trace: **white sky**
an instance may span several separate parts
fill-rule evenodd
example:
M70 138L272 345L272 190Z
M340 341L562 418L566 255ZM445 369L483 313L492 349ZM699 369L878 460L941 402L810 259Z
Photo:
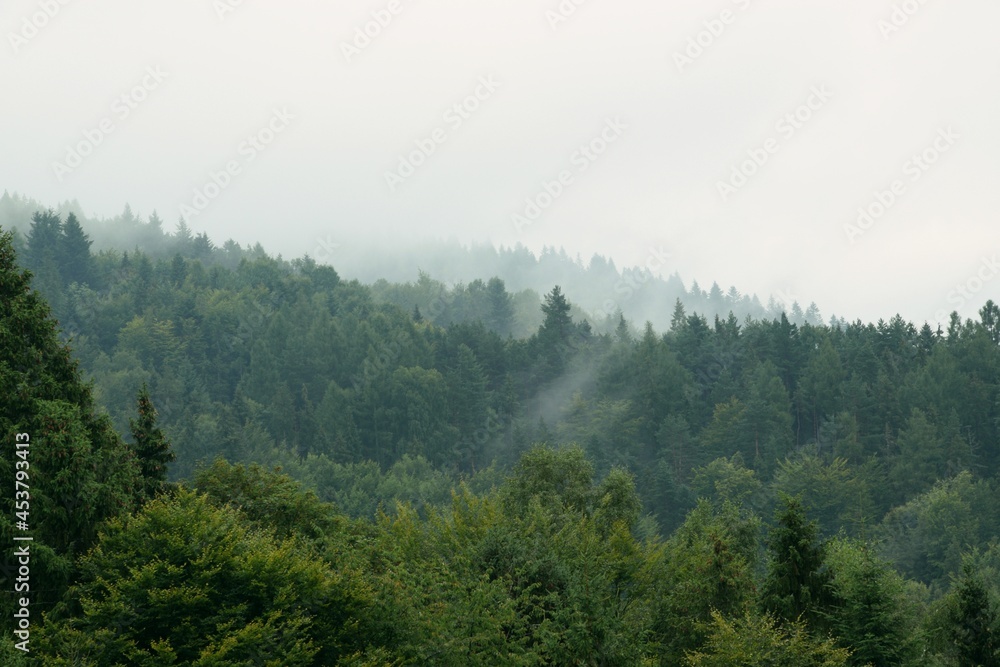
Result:
M920 322L956 308L966 317L1000 293L1000 269L983 262L1000 254L998 163L1000 103L1000 4L993 0L897 2L913 13L897 31L883 35L896 5L888 1L725 0L676 2L587 0L554 28L545 12L558 10L560 0L417 0L346 2L235 0L10 0L0 9L0 187L52 203L76 198L90 215L114 216L127 200L140 215L157 210L171 228L214 171L235 159L241 173L188 224L218 241L257 242L288 257L307 253L336 262L337 253L366 252L371 236L394 241L413 235L452 236L464 241L564 246L571 254L609 253L619 265L645 264L659 247L673 255L664 272L761 295L779 292L819 304L823 313L872 320L898 313ZM438 127L448 139L393 192L384 175ZM517 229L510 218L564 169L574 180L532 224ZM772 137L778 150L725 202L717 184ZM844 228L898 178L902 193L881 219L851 242ZM628 127L584 172L573 154L617 117ZM240 142L268 126L275 109L286 109L296 117L252 162ZM115 129L61 181L54 166L103 121ZM368 20L391 5L399 12L349 63L341 49ZM906 163L949 127L959 138L916 180ZM475 91L481 76L500 84L458 128L444 112ZM674 57L726 10L728 19L698 58L680 68ZM832 94L792 135L777 123L806 102L815 86ZM168 74L127 111L117 99L141 83L150 66Z

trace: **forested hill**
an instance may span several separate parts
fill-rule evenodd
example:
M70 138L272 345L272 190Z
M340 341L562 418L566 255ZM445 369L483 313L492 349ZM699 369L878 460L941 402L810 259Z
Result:
M798 304L791 295L743 295L736 287L700 286L695 280L686 287L678 273L660 279L672 270L669 252L661 247L649 247L643 267L616 267L613 261L598 254L587 260L569 257L564 250L546 247L539 256L522 246L496 248L492 245L468 246L446 241L396 244L382 242L368 246L341 247L332 237L317 239L309 255L320 264L333 264L341 276L371 285L375 300L392 302L407 310L432 303L439 290L459 285L466 290L476 290L490 277L500 278L515 297L515 335L528 336L539 326L538 307L542 294L561 284L579 319L585 317L598 332L612 332L617 324L619 311L633 323L652 322L658 331L669 328L672 305L679 299L688 311L697 312L710 319L734 313L737 318L774 319L784 312L794 324L823 324L819 308L814 304ZM88 219L77 202L66 202L54 210L64 221L71 213L92 241L92 251L113 250L128 252L138 249L153 259L170 259L176 254L235 269L241 259L265 256L262 246L243 247L231 240L216 244L204 233L194 234L182 220L172 233L154 211L145 221L127 205L122 213L107 220ZM46 207L31 199L5 192L0 198L0 226L27 234L32 214ZM439 308L433 321L445 326L469 316L462 310L460 293L456 305Z
M284 664L565 664L758 665L748 657L762 644L789 665L995 665L1000 525L1000 306L987 301L976 320L952 319L946 331L914 326L898 317L876 323L798 324L782 314L772 318L705 317L675 301L664 332L622 319L606 334L581 317L560 286L552 285L536 305L539 325L521 336L523 302L494 276L449 291L424 280L429 298L411 304L410 285L365 286L307 258L289 262L195 237L162 254L109 249L94 253L75 215L40 212L19 224L21 238L3 237L2 416L5 476L13 477L13 433L31 426L40 436L37 449L42 479L61 480L71 500L43 503L52 585L45 647L69 660L75 649L98 665L217 656L217 664L246 664L246 652L290 651ZM44 295L92 390L78 384L35 295ZM176 455L168 477L183 484L162 493L162 466L149 464L148 445L165 437ZM232 464L279 465L319 498L304 493L288 478ZM69 466L86 474L77 487L52 471ZM99 476L113 460L132 461L116 478ZM3 528L9 536L13 499L4 496ZM31 293L15 262L34 273ZM145 385L152 403L135 408Z

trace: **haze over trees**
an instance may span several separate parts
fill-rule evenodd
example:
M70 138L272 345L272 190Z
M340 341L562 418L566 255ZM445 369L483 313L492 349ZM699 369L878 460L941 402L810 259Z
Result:
M22 211L31 202L6 196L0 202L0 224L19 231L0 235L0 476L14 477L14 432L32 436L33 654L21 657L5 635L0 662L36 659L37 664L530 665L994 665L1000 663L1000 509L1000 307L988 300L974 321L953 316L946 331L902 320L824 324L812 315L739 311L743 297L707 294L725 313L679 298L655 301L663 327L615 311L598 323L572 298L582 286L557 281L534 293L489 272L452 287L425 273L414 283L363 284L309 258L288 261L188 232L162 233L162 223L118 219L122 247L99 244L73 211ZM5 564L13 559L14 498L0 498ZM7 595L3 615L10 619L15 601ZM13 568L2 569L10 590Z

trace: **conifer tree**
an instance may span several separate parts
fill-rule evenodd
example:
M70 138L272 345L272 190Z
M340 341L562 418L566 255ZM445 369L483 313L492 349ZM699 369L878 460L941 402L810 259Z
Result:
M155 497L163 488L166 480L167 466L176 458L167 439L157 424L157 412L152 402L146 385L144 384L139 392L137 400L138 419L130 419L130 429L135 442L134 447L142 477L143 495L148 499Z
M769 542L770 561L762 592L762 601L766 610L785 621L805 621L814 627L829 604L828 595L830 576L825 566L823 545L818 542L818 528L816 522L807 520L803 506L798 499L784 496L776 513L777 525L771 532Z
M977 574L971 562L966 562L963 567L963 572L957 587L957 608L953 613L951 635L958 652L961 664L979 667L1000 667L1000 629L996 607L990 599L989 592L983 581Z
M14 542L9 539L14 532L32 537L31 573L34 581L47 583L32 591L32 602L45 610L60 597L71 577L74 559L93 544L100 522L134 508L140 477L134 456L115 431L108 416L97 413L90 386L84 383L68 348L60 343L48 305L31 286L31 273L18 269L9 233L0 233L0 478L13 480L15 468L28 473L31 515L15 520L15 493L0 494L0 535L7 536L1 557L11 563ZM14 596L0 597L0 612L9 619ZM17 449L15 442L28 442L31 446ZM11 591L10 581L0 584Z
M90 253L91 241L82 228L74 213L70 213L62 229L57 255L59 259L62 277L65 284L77 283L82 284L89 284L93 278L93 271L92 258Z

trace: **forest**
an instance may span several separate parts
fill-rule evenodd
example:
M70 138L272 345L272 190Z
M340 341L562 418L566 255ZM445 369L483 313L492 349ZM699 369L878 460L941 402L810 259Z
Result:
M182 223L170 234L154 214L144 222L129 211L103 224L6 194L0 204L0 480L4 636L0 656L3 665L326 665L997 666L1000 658L1000 306L987 299L975 320L952 315L946 326L907 322L897 315L872 323L821 318L814 303L806 309L670 280L641 280L601 258L587 267L556 252L545 261L565 272L562 283L529 284L506 256L543 266L543 259L496 252L490 273L458 280L422 272L409 281L349 278L308 256L289 261L231 241L219 246ZM30 653L16 648L18 515L12 480L24 469L31 481ZM612 292L630 274L635 284L615 309L581 296L596 282ZM30 459L18 445L18 433L30 436ZM636 303L658 316L632 319Z

